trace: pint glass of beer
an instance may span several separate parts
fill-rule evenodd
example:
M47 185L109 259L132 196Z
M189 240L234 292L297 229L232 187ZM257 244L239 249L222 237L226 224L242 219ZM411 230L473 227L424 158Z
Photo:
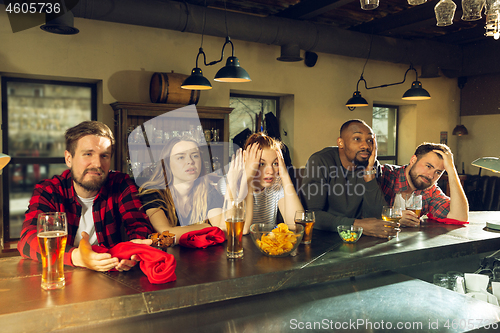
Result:
M46 290L56 289L60 289L65 286L64 265L64 256L67 239L67 226L66 213L62 212L39 213L37 223L37 236L40 249L43 267L41 287Z
M243 249L242 242L243 230L245 222L245 201L244 197L241 201L235 200L226 199L224 203L223 215L226 223L227 233L227 258L232 259L243 258Z
M406 209L412 211L418 216L416 217L420 217L422 208L422 195L415 195L413 192L412 194L408 200L406 200Z
M386 221L394 222L399 223L399 222L402 217L402 209L400 208L395 207L391 206L384 206L381 215L383 220Z
M304 229L304 232L301 244L311 244L312 238L313 227L315 222L315 215L314 211L307 210L303 211L302 210L300 211L296 211L294 219L295 223L295 224L299 224L303 225Z

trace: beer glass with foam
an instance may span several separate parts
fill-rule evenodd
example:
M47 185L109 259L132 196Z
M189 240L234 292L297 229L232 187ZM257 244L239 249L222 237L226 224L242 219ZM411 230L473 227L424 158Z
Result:
M67 239L67 226L66 213L62 212L39 213L37 223L37 236L41 254L43 267L41 287L46 290L56 289L60 289L65 286L64 265L64 256Z
M406 209L412 211L418 216L416 217L420 217L422 208L422 195L415 195L413 192L410 197L406 200Z
M224 203L223 215L226 224L227 236L227 258L232 259L243 258L243 249L242 242L243 230L245 222L245 198L237 200L226 199Z

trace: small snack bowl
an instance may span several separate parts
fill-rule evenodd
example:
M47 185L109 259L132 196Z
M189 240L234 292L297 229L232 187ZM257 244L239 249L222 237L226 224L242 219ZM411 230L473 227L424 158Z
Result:
M155 233L148 235L148 239L152 239L152 243L151 246L158 249L165 251L168 249L166 248L173 246L175 243L175 235L166 230L161 233Z
M302 239L304 231L304 227L301 225L292 225L288 226L282 222L276 226L271 224L257 223L250 226L250 232L252 240L257 247L264 255L272 257L284 257L289 255L297 249Z
M337 227L337 228L339 235L343 241L343 242L348 243L356 243L362 235L363 229L364 228L352 225L341 225Z

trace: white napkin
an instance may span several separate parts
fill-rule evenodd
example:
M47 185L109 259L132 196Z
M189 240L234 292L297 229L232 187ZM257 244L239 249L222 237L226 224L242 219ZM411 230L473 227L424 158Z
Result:
M466 293L465 290L466 290L465 285L465 281L464 277L460 276L457 276L456 281L456 287L455 291L461 294L465 294Z
M489 276L482 274L465 273L464 276L465 280L465 284L467 293L471 292L482 291L486 291L489 281Z

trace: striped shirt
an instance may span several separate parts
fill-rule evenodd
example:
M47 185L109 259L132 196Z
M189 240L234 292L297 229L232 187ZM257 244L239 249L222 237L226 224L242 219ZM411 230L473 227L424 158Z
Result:
M280 199L284 198L284 191L281 180L280 178L277 178L275 182L269 187L259 192L254 192L253 195L254 208L253 209L253 223L265 223L276 224L276 220L278 208L278 203Z

